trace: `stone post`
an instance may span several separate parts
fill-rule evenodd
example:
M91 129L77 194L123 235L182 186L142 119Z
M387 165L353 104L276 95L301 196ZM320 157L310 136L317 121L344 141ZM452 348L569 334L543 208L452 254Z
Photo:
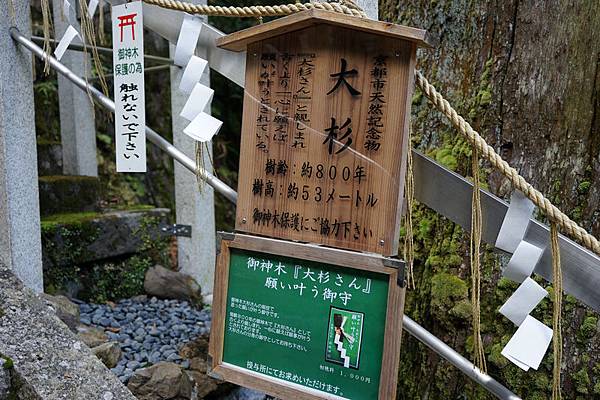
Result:
M68 175L98 176L96 145L96 132L93 106L86 92L79 89L66 78L59 74L58 81L61 138L63 165L63 174ZM60 61L76 74L82 77L91 77L91 58L89 54L73 50L67 50ZM53 19L56 40L60 40L69 25L67 18L62 14L63 1L53 0ZM79 12L79 5L76 0L72 5L74 11ZM81 32L79 25L75 20L75 29ZM76 38L72 43L80 43L80 39Z
M195 176L178 163L175 163L175 178L176 220L178 224L192 225L192 238L178 237L178 263L181 271L190 275L200 284L205 301L210 302L210 295L212 295L216 252L214 201L214 191L207 183L200 192ZM179 92L179 83L184 69L174 66L171 70L171 102L173 135L174 145L189 157L195 159L194 140L184 134L183 130L189 122L179 115L189 95ZM202 84L209 86L210 82L209 68L207 67L201 80ZM212 173L212 167L209 158L205 151L204 165ZM206 0L194 0L194 4L206 4ZM170 44L170 55L174 56L175 46ZM195 55L206 58L198 48ZM212 146L209 142L209 148L212 153Z
M32 56L29 51L18 46L10 36L9 28L14 25L27 37L31 36L30 0L0 0L0 262L5 264L29 287L38 292L43 291L42 261L41 252L39 200L38 193L37 157L32 74ZM14 13L10 5L14 4Z

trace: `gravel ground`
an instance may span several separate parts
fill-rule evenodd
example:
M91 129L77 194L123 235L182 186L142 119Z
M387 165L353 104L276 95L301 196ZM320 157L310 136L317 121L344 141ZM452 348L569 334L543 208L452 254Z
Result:
M80 319L81 323L105 329L110 340L119 342L123 355L117 366L111 370L126 384L135 370L162 361L174 362L188 368L189 361L181 359L178 353L179 348L186 343L198 336L208 333L210 329L211 317L210 311L193 308L187 301L169 300L160 300L154 297L149 299L127 299L119 301L114 308L108 305L92 304L80 304Z

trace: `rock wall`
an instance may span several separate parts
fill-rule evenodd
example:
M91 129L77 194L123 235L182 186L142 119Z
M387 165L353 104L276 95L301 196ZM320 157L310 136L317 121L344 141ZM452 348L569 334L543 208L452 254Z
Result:
M6 266L0 264L0 357L3 361L0 368L9 368L11 377L10 398L26 400L33 399L49 400L64 399L135 400L135 398L121 383L58 318L52 309L38 296L29 289L25 288Z
M596 235L600 235L599 185L600 117L600 3L591 0L575 2L560 0L520 1L416 0L380 0L380 19L426 29L439 41L433 49L419 51L418 67L454 106L522 175L579 223ZM407 314L466 356L471 357L469 290L468 236L459 228L422 206L417 205L415 224L417 289L407 293ZM552 378L552 352L548 353L538 371L523 372L501 356L499 352L516 329L496 311L517 286L499 277L500 261L488 249L484 255L482 322L489 373L525 399L550 399ZM600 397L600 340L598 314L566 295L564 306L563 398L586 399ZM405 334L400 370L399 399L491 398L449 364ZM453 170L469 177L470 147L428 103L417 89L413 101L413 145ZM511 189L505 178L483 163L485 184L494 193L507 199ZM545 299L533 314L551 327L552 300Z

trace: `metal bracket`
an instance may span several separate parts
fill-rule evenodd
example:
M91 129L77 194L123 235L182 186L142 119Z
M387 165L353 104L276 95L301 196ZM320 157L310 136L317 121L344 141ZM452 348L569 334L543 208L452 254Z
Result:
M192 225L172 224L160 225L160 231L164 234L169 236L173 236L190 237L191 239L192 233Z
M389 267L398 269L397 282L398 286L402 288L406 287L406 263L402 260L395 258L383 258L383 264L387 267Z

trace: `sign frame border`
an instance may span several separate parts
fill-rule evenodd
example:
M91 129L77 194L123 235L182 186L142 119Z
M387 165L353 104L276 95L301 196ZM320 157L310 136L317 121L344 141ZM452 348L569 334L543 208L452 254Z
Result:
M212 310L212 321L208 351L209 357L209 376L261 391L278 398L292 398L301 400L340 399L345 398L244 369L244 368L223 362L223 354L230 260L230 249L250 250L270 254L322 262L345 268L356 269L384 274L388 277L388 291L385 328L378 399L396 398L402 331L402 320L406 287L404 271L405 265L402 260L383 256L373 253L364 253L303 243L236 233L219 232L219 252L216 263Z

